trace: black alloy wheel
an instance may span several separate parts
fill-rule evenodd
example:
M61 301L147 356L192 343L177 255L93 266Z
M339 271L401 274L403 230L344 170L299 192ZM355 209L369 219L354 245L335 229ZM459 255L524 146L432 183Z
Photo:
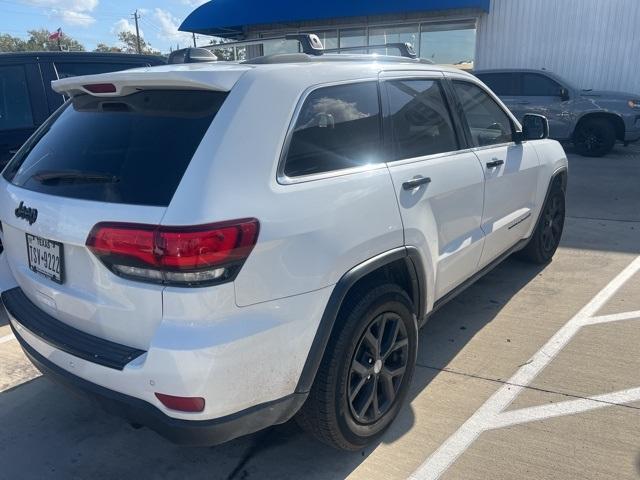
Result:
M521 251L517 252L517 256L522 259L537 264L545 264L552 259L560 243L564 229L565 215L565 192L557 182L553 187L544 205L536 227L527 245Z
M553 195L550 199L543 212L542 222L542 230L541 235L542 247L545 252L554 252L560 242L564 226L565 210L564 202L562 196L558 195Z
M392 312L386 312L375 318L371 323L360 340L351 363L351 368L349 373L348 400L351 413L356 421L363 424L375 423L389 411L395 400L407 367L409 353L406 327L398 315Z
M574 142L577 152L581 155L589 157L600 157L606 155L613 149L616 139L616 134L615 129L611 122L605 119L599 118L588 119L580 123L574 135Z

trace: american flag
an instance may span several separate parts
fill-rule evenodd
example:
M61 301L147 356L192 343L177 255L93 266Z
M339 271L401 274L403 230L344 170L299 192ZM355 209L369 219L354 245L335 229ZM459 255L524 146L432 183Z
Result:
M55 32L49 35L48 39L51 40L58 40L63 37L62 29L60 28L58 28Z

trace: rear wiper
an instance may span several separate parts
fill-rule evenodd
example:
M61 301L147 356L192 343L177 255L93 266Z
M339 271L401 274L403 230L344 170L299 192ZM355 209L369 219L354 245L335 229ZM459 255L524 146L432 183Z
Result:
M114 175L97 172L87 172L75 170L64 170L60 171L44 171L30 177L42 184L73 183L116 183L120 181L119 177Z

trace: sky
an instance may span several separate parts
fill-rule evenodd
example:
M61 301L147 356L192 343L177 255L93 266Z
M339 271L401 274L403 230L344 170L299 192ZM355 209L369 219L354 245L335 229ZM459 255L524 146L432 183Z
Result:
M191 35L176 30L184 18L196 8L207 0L18 0L0 0L0 34L7 33L11 35L27 38L27 30L42 28L54 31L59 28L82 43L88 51L94 49L98 43L117 45L117 34L122 30L136 32L132 14L137 8L141 18L139 24L142 36L152 47L165 53L179 45L183 47L192 45ZM208 43L205 37L201 37L197 44Z

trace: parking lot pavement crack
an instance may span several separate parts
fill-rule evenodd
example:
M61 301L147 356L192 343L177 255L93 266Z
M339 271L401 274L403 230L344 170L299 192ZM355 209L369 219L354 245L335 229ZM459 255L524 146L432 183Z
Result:
M439 371L455 375L463 376L469 378L486 381L533 391L549 394L553 394L566 397L575 400L581 400L600 403L607 405L617 406L627 408L634 410L640 410L640 407L608 400L606 397L601 398L597 397L588 397L555 390L536 387L511 382L496 378L487 377L479 375L462 372L447 368L440 368L421 364L417 364L417 366L422 368ZM531 362L528 362L522 365L525 365Z

